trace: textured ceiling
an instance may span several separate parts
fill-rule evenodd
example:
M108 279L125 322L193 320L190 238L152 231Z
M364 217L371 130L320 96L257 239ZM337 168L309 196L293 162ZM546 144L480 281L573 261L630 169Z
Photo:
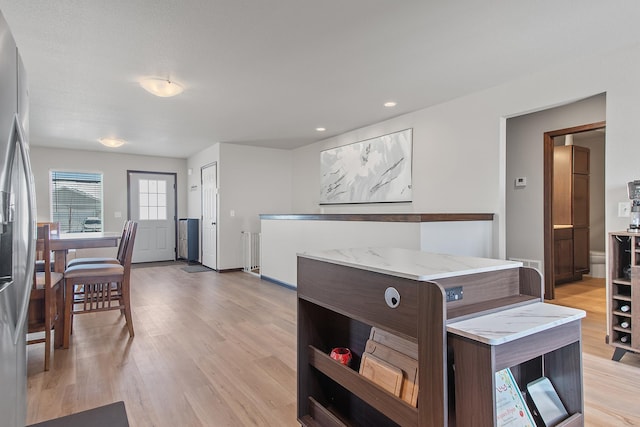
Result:
M97 138L110 135L130 141L116 152L177 157L187 157L214 143L225 142L284 148L293 148L435 104L576 58L638 44L640 40L640 3L636 0L600 1L532 0L417 0L278 0L266 1L244 0L0 0L0 8L12 29L27 69L30 89L31 145L92 150L111 150L98 145ZM169 77L186 85L185 93L174 98L156 98L139 87L138 80L144 76ZM385 108L382 104L389 99L399 102L396 108ZM328 128L323 134L314 131L319 125Z

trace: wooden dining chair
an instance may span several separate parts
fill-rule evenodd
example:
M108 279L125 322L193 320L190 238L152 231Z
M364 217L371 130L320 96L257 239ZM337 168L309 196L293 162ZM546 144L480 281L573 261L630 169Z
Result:
M115 264L119 264L123 263L124 249L127 232L128 234L133 221L127 220L124 224L121 237L118 248L117 254L115 258L111 257L82 257L73 259L68 262L67 267L68 268L78 265L85 264L99 264L106 263Z
M64 323L64 333L63 348L69 348L73 317L78 314L111 310L119 310L124 314L130 337L134 337L134 332L131 313L130 296L130 279L131 261L137 228L137 222L132 222L124 236L124 247L121 262L117 264L105 263L83 264L75 265L66 269L64 275L65 286Z
M52 235L59 235L60 233L60 223L58 222L37 222L37 227L41 227L45 225L49 225L50 233Z
M50 234L50 225L46 224L37 228L36 253L36 263L41 262L43 266L42 272L35 271L30 296L28 314L28 334L44 333L44 338L28 338L27 344L45 343L44 371L49 371L51 348L51 330L55 327L56 344L61 344L62 332L60 328L60 321L62 317L62 273L52 272L51 265Z
M60 222L37 222L37 227L42 227L48 224L50 236L57 235L59 236L60 232ZM44 268L44 264L42 259L41 254L35 253L38 260L36 264L36 272L42 272ZM52 259L53 261L53 254ZM52 267L53 269L53 264Z

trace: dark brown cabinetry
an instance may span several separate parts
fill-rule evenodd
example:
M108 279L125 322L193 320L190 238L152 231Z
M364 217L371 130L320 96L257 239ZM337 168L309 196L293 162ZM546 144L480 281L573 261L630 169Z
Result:
M443 426L447 425L446 366L446 345L442 334L444 329L444 297L440 288L436 285L347 267L304 258L298 258L298 414L301 424L307 426L343 426L347 425L378 426ZM418 408L413 407L357 373L360 360L372 326L377 326L419 344L419 365L427 367L419 372L420 393L418 399ZM334 346L345 346L352 350L353 359L349 368L337 363L328 356ZM385 289L392 286L400 292L402 303L395 309L388 308L384 298ZM440 331L436 336L432 331ZM430 307L424 306L429 301Z
M615 232L609 235L609 259L608 293L610 297L608 315L608 331L607 342L616 348L612 359L618 361L627 351L640 352L640 317L637 313L640 309L640 237L637 233Z
M584 147L571 145L554 147L553 192L554 253L555 271L554 281L558 283L582 279L582 274L589 273L589 224L590 220L589 209L589 149Z
M494 374L500 369L510 366L520 386L545 374L553 381L571 416L559 426L583 426L582 405L582 375L580 345L580 321L540 330L509 343L485 344L446 330L457 321L471 320L512 308L518 310L542 303L541 275L532 269L508 265L478 269L473 273L466 265L463 272L447 271L435 279L395 270L394 260L404 267L410 254L405 251L389 253L379 261L380 268L364 269L302 255L298 257L298 419L303 426L435 426L496 425ZM412 406L358 373L363 351L373 326L415 343L417 350L419 389L417 407ZM350 347L353 358L348 368L329 357L332 347ZM390 287L397 291L398 304L391 308L385 296ZM389 267L390 273L380 272ZM430 265L426 262L414 265Z
M565 228L554 228L554 278L557 283L573 280L574 275L573 248L574 245L573 230L570 226Z

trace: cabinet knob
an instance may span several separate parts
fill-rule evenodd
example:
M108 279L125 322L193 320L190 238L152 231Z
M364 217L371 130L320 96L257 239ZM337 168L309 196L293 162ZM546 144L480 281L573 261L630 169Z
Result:
M384 295L386 304L391 308L396 308L399 306L400 300L400 295L397 289L393 287L387 287Z

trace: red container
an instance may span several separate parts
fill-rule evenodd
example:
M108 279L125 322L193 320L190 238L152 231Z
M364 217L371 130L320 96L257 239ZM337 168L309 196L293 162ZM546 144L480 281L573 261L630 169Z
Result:
M337 347L331 350L330 357L344 365L349 366L352 358L352 354L348 348L341 347Z

